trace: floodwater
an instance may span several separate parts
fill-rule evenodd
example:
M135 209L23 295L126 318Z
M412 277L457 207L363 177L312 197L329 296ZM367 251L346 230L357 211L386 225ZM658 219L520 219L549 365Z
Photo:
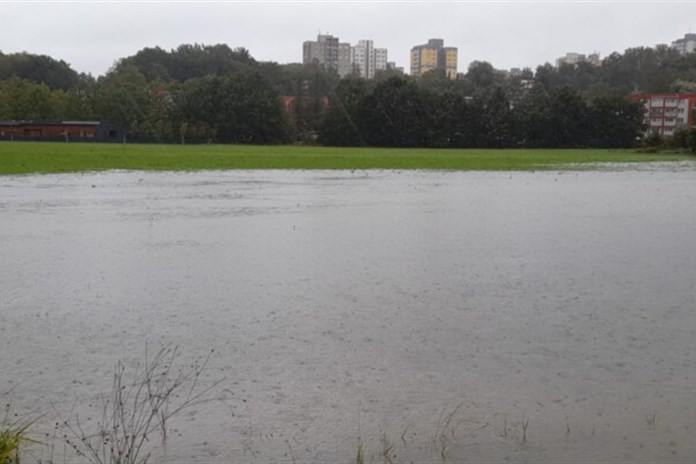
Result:
M696 166L667 164L632 170L521 173L393 171L279 171L174 173L128 172L0 177L0 397L23 417L39 417L35 429L47 428L78 410L85 429L95 426L101 393L108 393L117 359L131 368L144 359L145 347L174 344L180 348L182 366L215 349L199 383L204 387L221 378L213 401L191 407L170 420L166 446L152 439L153 462L184 463L278 462L291 463L355 462L361 446L365 462L695 462L696 446ZM48 448L35 444L29 453L34 460L49 460ZM52 439L55 463L64 446Z

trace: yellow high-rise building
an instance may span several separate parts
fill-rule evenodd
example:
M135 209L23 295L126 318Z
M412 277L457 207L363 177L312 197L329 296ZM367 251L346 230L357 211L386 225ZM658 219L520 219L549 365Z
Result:
M430 39L427 44L415 46L411 50L411 58L410 67L412 76L419 77L428 72L434 70L443 70L448 78L453 79L457 78L457 48L453 47L444 47L444 43L443 39Z

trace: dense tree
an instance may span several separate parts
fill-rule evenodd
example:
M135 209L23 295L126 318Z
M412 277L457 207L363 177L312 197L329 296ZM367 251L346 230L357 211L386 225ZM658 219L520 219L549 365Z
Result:
M536 147L578 147L589 146L591 142L588 138L592 131L591 117L587 105L576 91L568 87L564 87L548 91L543 87L538 87L529 92L517 105L512 116L514 132L517 146Z
M687 142L688 146L691 150L692 153L696 153L696 127L691 127L688 131Z
M96 80L90 75L81 74L76 84L65 92L61 90L54 91L54 93L62 93L66 96L62 100L62 104L57 116L58 119L81 120L94 120L99 119L95 113L93 106Z
M550 93L551 112L554 116L551 120L551 128L550 139L547 146L554 147L581 147L589 145L588 140L590 133L590 126L589 115L587 111L587 106L578 93L569 87L565 87L554 91Z
M397 78L382 82L373 87L361 80L344 79L339 86L340 91L327 112L321 130L320 139L322 143L340 145L411 146L446 147L633 147L643 132L641 104L620 97L604 96L587 103L575 89L563 87L547 91L542 85L520 92L513 105L508 97L509 89L495 86L483 92L476 91L474 97L465 96L456 85L447 89L440 83L429 90L420 80Z
M120 124L132 135L158 140L208 140L245 143L308 142L318 139L321 143L337 145L464 147L614 147L634 145L643 132L641 106L625 98L631 92L696 92L696 54L680 55L667 47L635 48L609 55L601 67L585 63L555 67L547 64L514 76L499 71L486 61L472 61L466 73L451 80L439 69L415 79L392 70L379 72L371 81L353 75L342 79L336 73L317 64L258 62L244 49L223 45L183 44L175 49L145 48L133 55L119 60L107 74L97 79L73 71L66 63L44 56L0 53L0 119L95 119ZM688 148L693 133L687 129L669 144Z
M514 109L512 133L517 145L532 148L549 146L551 138L551 122L554 116L551 104L551 98L547 90L542 86L536 86L524 95L518 100Z
M591 133L591 138L587 141L594 147L610 148L633 147L644 131L643 120L643 108L641 103L628 100L622 97L601 97L592 101L589 110L589 119L593 125Z
M152 93L144 76L133 66L122 66L96 81L93 97L93 105L95 114L99 119L123 126L137 131L138 126L144 122L153 97Z
M672 90L677 93L696 93L696 81L690 81L682 79L678 79L673 82L672 86Z
M178 113L181 118L182 127L189 128L198 135L202 134L220 142L235 143L252 143L265 144L282 142L288 140L284 125L281 100L271 87L256 73L244 72L228 77L208 76L187 81L178 99Z
M232 73L256 68L257 64L246 49L242 48L232 49L224 44L206 46L197 44L182 44L176 49L168 52L158 47L142 49L134 55L121 60L115 65L115 70L118 71L125 67L134 66L148 81L157 80L167 81L174 80L182 82L189 79L207 76L224 76Z
M368 93L367 81L361 78L349 77L341 81L332 96L330 105L323 119L320 134L319 142L326 145L345 146L360 146L365 144L360 127L361 108Z
M541 86L548 91L552 89L557 88L561 85L561 78L556 68L554 68L550 63L546 63L537 67L534 79L536 85Z
M427 131L425 123L427 114L425 104L422 93L411 79L394 77L376 85L374 91L364 99L359 114L363 136L367 144L373 146L414 147L425 146Z
M536 69L535 81L550 91L569 86L586 98L593 98L601 96L622 96L635 92L669 92L677 90L674 84L679 81L696 81L696 54L681 55L673 49L663 46L654 48L640 47L627 49L624 53L612 53L604 59L602 65L598 67L586 62L575 64L563 64L556 68L548 63Z
M30 119L41 120L53 119L61 116L61 110L64 106L67 96L63 91L55 92L43 84L38 84L18 77L14 77L8 80L0 81L0 119L13 120L26 120Z
M510 146L511 142L512 124L512 116L509 102L502 88L496 87L488 99L484 100L477 99L480 110L479 116L476 120L479 127L478 132L481 138L476 146L492 147L499 148Z
M298 65L285 66L286 77L283 87L283 95L296 97L294 104L290 107L293 138L300 140L311 140L318 130L321 124L322 117L326 108L327 98L334 93L339 81L338 75L334 71L328 72L316 64Z
M673 81L677 79L678 75L675 65L679 58L679 53L666 47L651 48L640 47L627 49L623 54L614 53L604 60L602 70L606 82L611 86L617 88L624 94L632 92L664 92L668 90Z
M156 80L168 81L172 79L171 74L173 70L173 64L174 60L173 55L159 47L153 48L145 48L139 51L134 55L117 62L116 69L132 66L136 69L149 81Z
M418 79L414 80L420 89L430 91L437 93L451 92L453 86L454 80L447 78L445 71L441 69L434 69L423 73ZM402 78L402 75L394 75L390 77ZM381 79L377 82L382 82L389 79Z
M76 85L79 79L79 74L63 61L59 61L44 55L36 55L25 53L18 53L16 54L0 55L0 80L6 80L12 77L16 77L40 84L44 84L53 90L67 90Z
M489 63L484 61L474 61L469 66L465 78L469 80L477 89L486 88L490 88L496 84L496 75L497 73L493 66Z

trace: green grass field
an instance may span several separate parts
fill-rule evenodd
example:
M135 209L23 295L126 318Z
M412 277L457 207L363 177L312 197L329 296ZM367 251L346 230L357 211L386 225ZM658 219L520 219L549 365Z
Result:
M648 154L625 150L566 149L401 149L379 148L347 148L291 146L193 145L155 145L25 142L0 142L0 175L39 173L98 171L114 169L141 170L287 169L421 169L444 170L516 170L583 169L575 163L674 161L696 159L692 156L676 154Z

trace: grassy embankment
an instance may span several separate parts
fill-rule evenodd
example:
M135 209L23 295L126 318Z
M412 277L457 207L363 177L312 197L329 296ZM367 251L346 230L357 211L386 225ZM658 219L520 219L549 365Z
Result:
M568 169L579 169L574 163L674 161L692 159L693 156L674 154L649 154L626 150L566 149L403 149L381 148L347 148L292 146L194 145L151 145L123 144L0 142L0 175L36 173L96 171L115 169L138 170L280 169L423 169L446 170L530 170L563 169L564 164Z

